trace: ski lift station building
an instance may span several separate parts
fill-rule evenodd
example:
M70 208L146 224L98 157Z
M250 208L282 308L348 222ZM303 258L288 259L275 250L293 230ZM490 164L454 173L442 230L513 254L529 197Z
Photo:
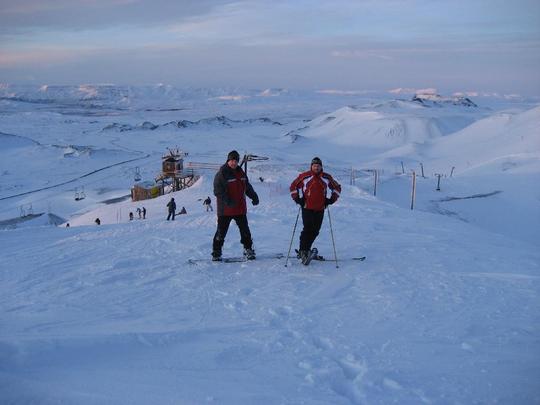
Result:
M131 190L131 197L132 201L137 201L155 198L163 194L163 190L161 186L151 181L144 182L138 183L133 186Z

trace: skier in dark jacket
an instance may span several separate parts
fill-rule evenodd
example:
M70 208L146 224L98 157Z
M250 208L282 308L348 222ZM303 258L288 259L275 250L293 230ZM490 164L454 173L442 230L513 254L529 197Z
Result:
M174 198L171 198L171 199L167 205L168 209L168 213L167 220L170 220L172 216L172 218L173 222L175 220L176 204Z
M211 203L211 199L209 195L207 198L207 199L204 200L203 205L206 206L206 211L213 211L213 209Z
M231 221L234 219L240 231L241 241L244 247L244 256L249 260L255 259L255 253L253 249L253 242L248 224L247 215L246 195L251 199L254 206L259 204L259 198L239 164L240 157L237 151L233 150L227 155L227 161L219 170L215 176L214 181L214 194L217 198L217 214L218 218L217 229L213 239L213 243L212 260L217 261L222 260L222 249L227 232Z
M302 211L303 229L300 236L300 244L298 252L298 256L304 264L312 248L312 244L318 235L323 221L325 208L329 205L333 204L339 197L341 190L340 184L335 181L330 174L323 172L322 162L320 158L316 157L311 160L310 170L300 174L292 183L290 187L291 196L294 201L302 207ZM331 193L330 198L327 198L327 194L328 188Z

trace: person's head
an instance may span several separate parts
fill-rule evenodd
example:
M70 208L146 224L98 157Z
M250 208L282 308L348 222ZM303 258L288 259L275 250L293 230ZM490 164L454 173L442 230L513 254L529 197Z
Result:
M232 169L236 169L238 165L240 158L239 153L235 150L234 150L230 152L229 153L227 157L227 165Z
M318 157L314 157L311 162L311 166L310 168L312 172L316 173L320 173L322 170L322 162L320 158Z
M171 201L174 201L174 198L171 198Z

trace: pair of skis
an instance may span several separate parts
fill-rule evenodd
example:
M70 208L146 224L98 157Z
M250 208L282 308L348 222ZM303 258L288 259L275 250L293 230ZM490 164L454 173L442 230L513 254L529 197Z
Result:
M294 251L297 253L297 258L301 259L302 264L306 266L310 264L312 260L319 261L323 261L336 262L336 259L327 259L322 256L319 255L318 252L317 248L312 248L304 258L300 257L300 252L297 250ZM364 261L366 258L366 256L361 256L357 257L353 257L347 260L360 261Z
M257 256L255 260L249 260L245 257L225 257L219 261L215 261L215 263L238 263L251 262L261 260L269 260L282 259L286 257L286 255L282 253L277 253L273 254L262 254ZM323 257L318 255L317 249L312 249L308 256L308 260L302 264L307 265L313 260L318 261L322 261L335 262L335 259L326 259ZM212 259L204 258L199 259L189 259L188 262L190 264L198 264L206 262L213 262ZM366 258L366 256L360 256L346 259L344 261L364 261Z

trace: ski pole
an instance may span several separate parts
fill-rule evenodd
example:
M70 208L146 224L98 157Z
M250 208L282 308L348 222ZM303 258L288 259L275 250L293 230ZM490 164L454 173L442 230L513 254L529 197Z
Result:
M299 206L299 207L293 231L289 248L286 260L285 267L287 267L288 261L290 256L290 252L291 250L295 232L297 225L299 217L300 212L301 210L301 206Z
M334 253L336 264L336 268L339 268L338 261L335 244L334 239L332 224L329 206L327 206L326 209L327 209L329 222L330 227L331 235L333 246Z

